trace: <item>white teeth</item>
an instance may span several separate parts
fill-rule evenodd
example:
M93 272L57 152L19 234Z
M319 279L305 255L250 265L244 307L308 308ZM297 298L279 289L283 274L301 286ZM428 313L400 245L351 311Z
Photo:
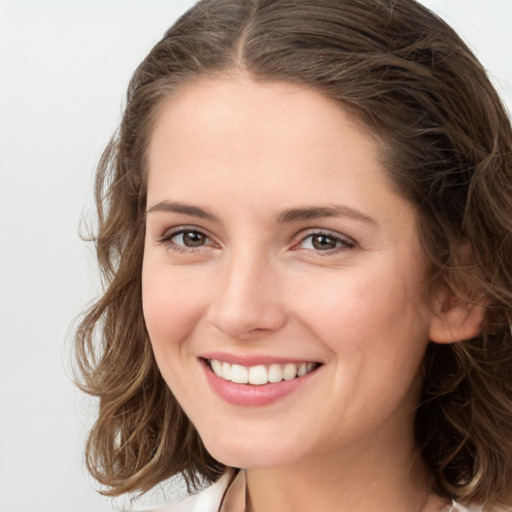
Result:
M231 380L231 364L227 363L228 362L223 362L222 365L222 373L218 376L220 376L226 380Z
M309 373L315 369L315 363L312 362L295 364L291 363L284 364L259 365L248 367L212 359L208 361L214 373L218 376L226 380L242 384L263 385L269 383L276 383L285 380L291 380L297 377L301 377Z
M290 380L294 379L297 374L297 365L293 364L286 364L284 368L283 369L283 379L286 380Z
M254 366L249 368L249 383L255 385L262 385L268 383L268 373L266 367L263 365Z
M237 383L246 384L248 383L249 375L248 368L240 365L233 364L231 367L231 381Z
M222 376L223 374L223 363L217 360L211 360L211 364L213 371L217 374L215 375Z
M268 378L269 382L274 383L279 382L283 380L281 366L278 364L271 364L269 367L268 374Z

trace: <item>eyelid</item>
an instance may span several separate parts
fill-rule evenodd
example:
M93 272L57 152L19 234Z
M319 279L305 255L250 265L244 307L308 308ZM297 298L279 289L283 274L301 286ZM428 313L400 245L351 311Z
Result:
M206 247L218 245L213 239L213 238L208 232L208 231L200 227L193 225L179 225L165 230L163 234L157 238L157 243L164 245L170 245L174 250L191 251L198 251ZM195 247L189 247L182 245L178 245L171 240L176 236L188 232L194 232L202 235L211 243L205 243L204 245Z
M296 240L292 246L298 250L310 251L320 255L324 254L327 255L351 249L357 246L357 242L352 238L339 232L323 228L313 228L302 232L298 235ZM324 251L312 249L304 249L299 245L309 238L316 235L323 235L341 242L340 246Z
M322 228L309 228L296 235L292 244L292 249L306 251L320 255L329 255L351 249L357 246L357 242L352 238L339 232L333 230ZM171 249L183 252L195 252L220 245L209 232L205 229L196 225L178 225L165 230L163 234L156 239L157 243L170 246ZM306 248L301 247L301 244L309 238L317 235L322 235L333 239L340 243L340 245L331 249L322 250ZM203 235L207 241L205 244L195 247L188 247L184 245L174 243L172 240L177 235L189 232L193 232Z

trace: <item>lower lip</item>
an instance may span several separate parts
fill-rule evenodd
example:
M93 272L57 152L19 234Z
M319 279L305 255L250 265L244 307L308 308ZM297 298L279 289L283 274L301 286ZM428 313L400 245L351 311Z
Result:
M250 407L256 407L268 405L292 393L308 382L313 375L317 373L318 369L301 377L286 381L286 379L277 383L270 383L263 385L240 384L231 382L217 376L211 369L207 363L203 362L202 365L208 382L213 391L221 398L228 403L239 406Z

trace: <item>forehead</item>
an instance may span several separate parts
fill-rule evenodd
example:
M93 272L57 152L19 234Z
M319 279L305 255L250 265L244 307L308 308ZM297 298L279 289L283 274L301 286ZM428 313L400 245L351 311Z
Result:
M196 82L181 89L174 96L163 103L156 119L149 147L148 206L164 201L186 201L197 206L209 206L234 210L238 207L237 215L244 209L265 210L269 216L275 216L277 210L323 205L342 204L376 219L397 214L397 207L410 211L412 206L390 186L388 175L379 160L376 138L351 114L338 103L309 88L287 83L256 83L247 79L210 79Z
M343 153L345 163L338 158L337 166L350 165L354 168L364 168L368 163L375 164L377 159L377 149L375 139L354 116L350 114L338 103L309 88L287 83L256 83L248 79L205 79L183 87L172 97L163 102L156 117L148 151L149 171L164 169L177 171L182 164L204 172L205 177L215 168L223 166L227 168L236 165L250 168L263 179L269 169L274 176L287 167L293 157L298 157L294 163L298 170L316 161L315 167L322 165L325 169L333 167L333 153Z
M252 116L257 113L258 117L270 117L285 121L292 115L305 119L311 124L313 118L318 118L319 113L336 121L337 113L343 112L353 125L363 130L355 115L349 115L343 105L327 97L315 89L304 85L287 82L255 81L245 75L241 74L236 76L226 75L204 77L181 86L161 104L156 123L172 109L172 115L186 114L187 119L192 123L199 121L204 129L209 127L203 122L213 115L216 119L215 125L228 121L236 126L244 125L247 115ZM324 119L311 127L325 123ZM270 130L271 126L267 125L265 130Z

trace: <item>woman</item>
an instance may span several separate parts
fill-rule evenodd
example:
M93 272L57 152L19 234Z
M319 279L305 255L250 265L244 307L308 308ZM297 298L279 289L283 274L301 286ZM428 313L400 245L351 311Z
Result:
M458 36L442 21L414 0L203 0L181 18L147 56L132 79L120 132L106 149L97 173L98 259L107 282L104 295L87 313L76 336L83 390L100 397L100 411L86 448L89 469L110 495L146 490L181 472L193 489L203 482L215 484L170 511L439 511L473 509L512 506L512 371L510 318L512 281L512 132L509 120L482 67ZM93 343L95 328L101 330L100 344Z

